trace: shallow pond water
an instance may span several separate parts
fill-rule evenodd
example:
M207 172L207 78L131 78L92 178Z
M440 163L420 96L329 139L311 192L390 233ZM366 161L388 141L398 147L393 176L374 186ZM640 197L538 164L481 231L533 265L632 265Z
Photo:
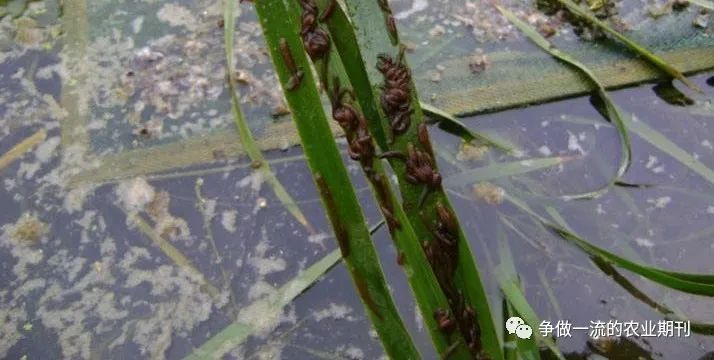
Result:
M294 133L262 43L259 26L248 6L239 7L235 54L244 110L277 176L307 216L309 227L295 220L243 155L234 129L224 79L220 1L71 1L31 1L24 13L0 18L0 289L0 358L18 359L182 358L196 356L245 359L375 359L384 355L344 266L337 261L319 281L295 279L323 259L333 262L336 245ZM714 72L699 71L690 78L705 92L671 100L667 83L649 83L611 93L630 120L634 162L623 180L646 188L613 187L597 200L565 201L561 197L601 189L613 175L620 155L617 134L585 96L497 112L515 105L506 101L493 108L441 95L459 73L450 72L455 63L468 77L452 93L497 88L502 62L531 52L542 74L555 74L557 64L527 44L491 10L467 1L415 1L395 1L395 11L414 49L410 59L419 70L422 97L457 113L492 111L465 119L467 126L510 142L517 150L512 154L462 145L457 137L431 126L446 186L474 249L494 310L501 310L501 296L494 276L505 253L511 254L529 301L542 320L588 326L591 321L660 321L664 316L653 307L654 302L693 322L714 323L712 299L675 292L621 270L622 277L607 275L576 247L555 236L510 200L519 198L544 217L559 214L571 229L592 243L641 263L677 271L712 273L714 206ZM594 339L585 330L557 340L568 359L659 359L707 359L714 344L712 337L694 332L685 337ZM425 359L434 357L386 230L378 229L374 237L396 302ZM680 41L652 40L664 48L692 47L692 57L713 54L710 24ZM370 225L381 220L360 169L345 158ZM621 9L625 21L653 26L644 10L628 3ZM521 2L505 2L541 26L549 21ZM558 40L567 48L581 42L565 28ZM560 98L583 92L575 88L540 99ZM697 16L691 8L678 16Z

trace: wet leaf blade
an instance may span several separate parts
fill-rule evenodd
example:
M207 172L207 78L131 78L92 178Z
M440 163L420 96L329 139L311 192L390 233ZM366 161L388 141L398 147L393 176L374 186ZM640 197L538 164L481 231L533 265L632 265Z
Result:
M399 35L391 25L387 1L344 0L346 14L355 30L357 48L363 64L357 70L345 63L350 79L359 77L361 82L369 85L373 91L369 94L356 94L365 98L360 103L369 103L379 116L367 118L371 128L381 127L386 134L391 134L391 121L386 117L380 102L384 81L384 77L376 67L379 57L385 55L397 60L402 49L399 43ZM465 298L476 312L484 353L495 360L503 359L503 348L493 318L488 297L486 295L476 262L467 239L459 225L458 236L458 251L456 255L456 271L452 279L455 287L463 292ZM428 222L434 222L437 204L451 210L451 203L442 186L437 186L422 203L423 185L409 183L407 179L406 165L398 160L390 159L389 163L397 176L404 209L419 238L433 239L433 232L426 226L423 214L425 214ZM410 82L406 85L409 89L411 117L411 124L402 135L390 138L393 142L388 141L386 150L407 153L409 144L418 146L429 152L433 146L419 141L417 132L418 126L424 122L424 116L414 84ZM343 59L348 58L342 53ZM438 171L434 165L433 171Z
M708 296L714 296L714 276L706 274L693 274L666 270L642 264L612 253L585 240L568 229L562 218L556 218L556 224L533 211L525 202L507 194L506 199L520 209L537 219L547 228L563 239L571 243L589 255L598 257L619 267L633 272L661 285L687 293ZM551 217L555 214L551 209Z
M228 77L228 85L230 93L231 105L231 110L240 140L245 150L252 162L259 167L255 170L261 172L279 200L292 216L311 234L316 234L315 230L295 201L275 175L269 163L264 157L255 140L250 129L240 106L239 95L238 90L235 86L236 81L233 69L233 48L234 42L235 20L234 14L235 6L235 1L229 0L224 0L223 5L224 27L224 44Z
M274 66L293 116L313 178L319 190L320 196L341 248L345 263L373 325L388 355L412 358L418 358L419 354L400 317L388 288L369 232L365 225L364 216L336 143L324 139L332 139L333 135L323 108L310 63L304 51L297 23L288 10L285 1L256 1L254 5L261 24Z
M547 158L539 158L492 164L471 170L466 170L444 179L445 186L450 187L457 187L479 182L488 181L500 178L521 175L531 172L557 166L571 159L567 157L549 157Z
M415 232L404 210L400 205L391 183L387 181L389 174L385 171L383 161L376 158L367 165L360 164L372 190L374 200L378 204L384 218L394 217L400 225L391 227L390 233L397 252L402 259L401 265L427 330L437 353L442 354L449 352L450 356L455 359L469 357L469 351L460 333L446 334L439 328L439 323L434 314L443 309L448 309L450 305L435 276L421 246L422 242ZM350 35L351 27L345 29L339 28L339 36L332 36L330 50L324 57L312 59L324 88L331 89L327 95L332 105L348 100L338 98L340 91L334 91L336 85L343 89L350 89L357 93L370 92L370 88L365 89L364 84L354 85L347 74L344 61L337 48L350 47L349 39L343 39ZM338 24L345 24L346 15L338 8L332 15L332 29ZM298 0L292 0L288 4L296 22L302 20L296 15L301 13L302 9ZM359 102L352 101L350 105L357 114L363 114L364 112ZM318 8L329 6L327 1L317 1ZM368 130L373 139L378 137L373 132L375 126ZM353 64L362 60L359 56L349 61Z
M0 156L0 170L1 170L22 156L29 151L34 147L42 142L46 139L46 129L40 129L30 136L24 139L18 143L6 152Z
M496 268L497 278L500 287L502 285L500 280L507 281L505 280L516 282L519 294L515 296L522 298L526 298L523 293L519 284L518 275L506 236L501 226L499 226L498 239L498 243L500 262ZM535 337L527 340L520 339L514 334L509 334L508 329L504 328L504 337L516 346L509 349L509 345L505 345L504 353L512 352L511 358L524 359L540 359L540 355L535 341L540 339L536 333L536 323L527 323L533 328ZM506 303L505 310L508 315L503 317L503 322L514 316L524 317L514 306L511 300L518 301L512 293L507 293L501 287L503 296ZM558 355L558 350L556 346L554 354ZM513 288L506 291L515 291Z
M538 326L541 322L538 316L528 302L526 297L521 288L518 276L509 247L504 238L499 241L499 250L501 262L496 268L495 275L504 296L508 302L515 310L518 314L533 330L534 339L526 340L516 339L518 343L518 347L523 349L526 354L532 354L531 348L535 348L535 339L549 348L558 359L564 360L564 357L552 339L542 336L538 331ZM523 346L521 342L527 343Z
M679 80L691 89L701 93L702 91L700 88L690 81L677 69L647 49L615 30L605 23L594 16L571 0L556 0L574 14L591 24L596 26L620 41L628 47L634 52L640 55L647 60L653 65L672 77Z
M538 341L544 344L555 354L558 359L564 360L565 358L555 344L550 338L542 337L537 330L537 325L540 324L540 319L530 305L520 289L517 282L512 279L509 279L497 274L498 281L501 289L508 301L514 308L519 315L523 318L526 323L534 327L533 333Z
M640 137L663 152L667 154L692 170L704 178L712 184L714 184L714 171L688 153L661 133L652 128L643 122L630 117L626 117L627 125L630 129Z
M618 180L622 177L631 165L632 157L631 142L627 128L624 121L624 116L612 99L611 99L602 83L597 78L593 72L582 63L568 54L556 48L535 29L521 20L509 10L503 7L495 6L501 13L533 42L547 52L556 58L572 66L588 78L596 88L597 93L604 105L603 113L613 123L618 133L621 145L621 156L619 165L615 174L604 188L581 194L563 196L566 200L587 199L595 198L602 195L615 185Z
M269 303L268 306L258 306L254 303L246 307L246 309L255 308L269 308L272 314L264 314L268 318L280 315L285 307L304 291L315 283L330 269L340 261L341 257L339 250L335 250L318 261L303 271L297 276L283 285L278 291L278 294L272 302L267 299L257 301L259 302L264 301ZM253 335L256 330L253 325L239 322L234 322L213 336L192 352L185 360L196 360L210 358L214 359L220 358L245 341L249 336Z
M507 153L513 152L513 146L490 136L470 129L461 121L454 116L432 105L422 102L420 105L425 114L439 121L439 126L446 131L453 133L460 137L467 143L469 143L475 140L489 146L491 146Z
M623 117L627 127L631 132L647 142L661 151L667 154L682 164L701 176L712 184L714 184L714 171L703 163L695 158L688 152L659 132L640 120L635 119L630 113ZM583 118L563 118L556 121L561 121L581 125L591 125L596 123L596 121Z

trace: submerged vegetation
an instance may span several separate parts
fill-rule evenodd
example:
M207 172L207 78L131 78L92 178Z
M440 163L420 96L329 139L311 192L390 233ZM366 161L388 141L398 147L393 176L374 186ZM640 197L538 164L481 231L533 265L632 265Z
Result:
M149 1L118 2L0 0L0 267L0 357L251 359L286 358L363 359L380 358L506 359L670 357L686 348L711 347L714 322L709 311L714 288L710 257L714 195L711 75L685 77L714 67L710 0L650 2L545 0L481 2L454 0L432 4L421 0ZM566 320L579 327L593 321L686 321L695 335L678 345L614 335L558 337L543 332L539 325ZM655 80L654 88L612 89ZM517 333L508 323L520 317ZM555 100L559 102L499 112Z

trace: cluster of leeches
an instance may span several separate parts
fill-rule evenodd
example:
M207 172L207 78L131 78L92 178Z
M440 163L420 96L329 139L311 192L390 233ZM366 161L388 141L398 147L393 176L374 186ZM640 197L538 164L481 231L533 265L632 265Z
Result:
M347 150L350 158L359 162L376 191L380 206L391 233L402 226L394 216L393 201L389 194L387 179L373 170L373 162L378 158L395 158L404 161L406 166L406 180L413 184L425 186L418 204L421 208L428 194L441 187L441 176L436 169L426 124L421 123L417 129L418 146L408 142L406 153L390 151L378 155L364 115L354 105L355 95L352 89L342 87L338 78L328 79L325 71L322 80L331 100L333 118L344 131L348 144ZM451 309L439 309L433 314L441 331L448 335L458 328L463 335L468 346L476 355L481 351L480 332L475 312L467 302L462 292L456 288L453 280L457 266L459 230L457 220L449 208L439 203L435 208L437 221L432 230L433 239L422 244L427 258L448 300ZM407 133L411 125L412 108L411 73L404 61L404 46L395 58L385 54L379 55L377 65L384 78L380 100L382 109L389 119L392 143L398 136ZM319 26L319 22L327 20L336 6L336 1L332 1L321 15L314 0L299 0L302 8L300 33L305 50L313 61L318 60L326 61L331 45L330 36ZM304 73L296 66L286 40L280 39L280 50L291 76L286 86L288 90L298 88ZM396 27L387 0L378 0L381 9L387 14L386 24L392 38L396 38ZM345 230L340 230L337 237L344 257L349 255ZM377 308L368 302L369 307L378 315ZM369 294L362 294L365 298L370 299ZM403 264L402 256L398 263ZM332 194L323 194L330 198ZM451 349L457 347L455 342Z
M440 285L448 300L450 309L439 309L433 314L441 331L448 335L458 328L464 337L466 344L473 353L481 356L480 328L477 322L475 311L467 302L462 292L455 287L454 279L458 258L459 226L455 217L448 207L438 203L435 207L437 222L432 231L434 239L423 242L422 247ZM380 99L382 109L390 121L391 137L392 142L399 136L405 134L411 125L412 106L411 73L403 60L405 47L401 47L396 59L386 54L378 55L377 68L384 77ZM443 179L436 168L426 123L422 123L418 125L417 138L420 146L416 146L412 143L407 143L407 153L389 152L381 154L380 157L391 157L404 160L406 165L406 180L412 184L425 186L417 205L421 207L429 193L440 188ZM401 255L397 262L404 263Z
M448 335L458 328L464 337L466 344L473 353L481 356L480 328L477 322L475 311L467 302L462 292L456 288L454 281L458 258L459 225L456 218L448 207L438 203L435 207L437 221L431 232L434 238L430 241L424 241L422 247L440 285L448 300L450 309L439 309L433 314L441 331ZM389 119L393 142L399 136L407 132L411 124L411 116L413 111L411 107L411 73L403 61L404 47L402 47L396 59L384 54L378 57L377 68L384 76L383 91L380 98L382 109ZM382 153L379 157L389 157L404 160L406 165L406 181L416 185L423 185L424 189L417 205L421 207L429 193L440 188L442 179L436 168L426 123L420 123L417 131L418 147L411 143L407 143L407 153L391 152ZM401 256L397 259L400 264L404 261Z
M433 241L424 241L422 246L436 276L448 300L450 308L454 311L453 315L450 310L439 309L433 314L441 330L450 335L457 326L460 330L469 349L480 357L484 356L481 352L482 348L480 340L480 329L476 317L476 313L466 300L462 292L455 287L454 276L456 271L458 255L459 226L455 217L450 209L439 202L435 208L437 216L436 225L431 231L434 237Z
M385 25L389 32L390 37L393 43L398 43L398 36L395 18L394 19L393 13L388 3L388 0L377 0L380 7L385 17Z
M384 78L383 91L381 97L381 102L382 108L389 119L392 135L392 142L396 136L406 133L411 123L411 116L413 111L411 108L411 93L410 89L411 79L411 74L409 70L403 62L404 50L402 46L396 60L389 55L383 54L378 57L377 69L383 74Z

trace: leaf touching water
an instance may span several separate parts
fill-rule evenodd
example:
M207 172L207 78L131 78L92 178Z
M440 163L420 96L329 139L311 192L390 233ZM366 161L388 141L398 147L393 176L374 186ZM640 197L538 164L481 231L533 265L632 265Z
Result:
M268 183L273 189L276 196L295 219L312 235L316 234L315 230L302 212L297 204L284 187L273 172L269 162L265 159L261 151L255 141L251 131L246 121L240 105L238 90L235 86L236 81L233 69L233 53L235 22L234 13L235 5L235 1L227 0L223 0L224 28L224 42L226 61L226 66L228 77L228 87L230 92L231 108L239 137L244 148L253 163L255 171L261 172Z
M44 129L40 129L32 135L19 142L5 153L0 156L0 171L11 163L16 160L29 151L35 146L44 141L46 137L46 132Z
M250 309L254 308L267 309L273 313L264 315L267 319L282 314L284 308L298 296L319 279L340 260L341 256L339 250L335 250L303 271L297 276L282 286L278 291L277 295L266 299L258 300L258 302L267 302L266 306L249 305L243 309ZM256 331L255 324L236 322L225 328L187 356L184 360L213 359L221 358L226 354L242 343Z
M591 14L586 10L582 8L571 0L555 0L563 5L572 13L583 19L589 23L596 26L623 43L633 51L640 55L653 65L674 78L679 80L691 89L701 93L702 91L700 88L690 81L677 69L658 56L654 54L650 51L627 37L621 34L602 21Z
M533 28L518 18L509 10L499 6L495 6L503 15L526 35L530 40L553 56L575 68L587 77L596 87L597 94L603 103L603 110L604 114L614 125L618 132L620 138L621 148L621 156L620 163L615 175L611 179L606 186L600 189L582 194L561 196L566 200L585 199L590 199L598 197L602 195L619 182L631 164L632 159L631 142L624 122L622 113L614 102L610 97L602 83L596 78L595 74L582 63L560 50L556 48Z
M448 177L444 180L444 184L448 187L453 187L466 185L478 182L487 181L499 178L525 174L531 172L540 170L560 165L573 158L567 157L549 157L547 158L536 158L509 162L495 163L471 170L465 170Z
M502 141L485 134L471 130L462 122L452 115L436 107L423 102L420 105L426 115L438 120L438 126L447 132L454 133L468 143L474 140L508 153L513 152L513 146Z
M514 205L537 219L547 228L563 239L573 244L591 256L596 256L619 267L629 270L664 286L684 292L699 295L714 296L714 275L704 274L696 274L670 271L642 264L615 254L597 246L585 240L568 229L562 218L552 208L548 208L550 216L555 216L555 223L545 218L534 211L524 202L506 194L506 199Z

